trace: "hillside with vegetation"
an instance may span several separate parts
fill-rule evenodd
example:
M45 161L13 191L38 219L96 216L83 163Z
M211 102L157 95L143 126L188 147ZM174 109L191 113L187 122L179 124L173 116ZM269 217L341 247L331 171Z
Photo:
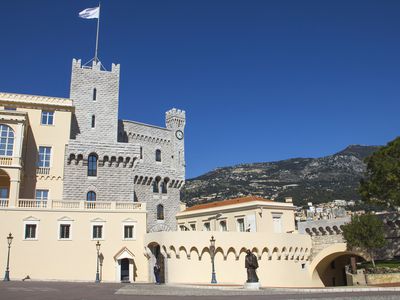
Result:
M327 202L335 199L352 200L361 199L358 190L360 179L363 178L366 167L364 159L378 149L378 146L370 146L352 145L335 154L319 158L295 158L281 161L244 164L228 167L219 168L198 177L187 180L182 192L182 198L189 206L195 204L215 201L247 195L255 195L283 202L284 197L292 197L296 205L304 205L308 202L318 203Z

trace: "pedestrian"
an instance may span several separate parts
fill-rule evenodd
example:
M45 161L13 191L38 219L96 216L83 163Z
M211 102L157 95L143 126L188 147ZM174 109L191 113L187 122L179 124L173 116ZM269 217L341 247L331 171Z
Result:
M154 269L153 269L156 282L156 284L160 284L160 272L161 268L159 264L156 262L155 266L154 264Z

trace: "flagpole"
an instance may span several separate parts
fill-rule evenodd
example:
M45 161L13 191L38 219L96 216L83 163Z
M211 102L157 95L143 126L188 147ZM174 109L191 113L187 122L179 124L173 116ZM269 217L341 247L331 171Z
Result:
M98 46L99 32L99 28L100 12L100 7L101 3L99 1L99 15L97 19L98 20L97 23L97 27L96 42L95 55L94 59L97 64L98 60Z

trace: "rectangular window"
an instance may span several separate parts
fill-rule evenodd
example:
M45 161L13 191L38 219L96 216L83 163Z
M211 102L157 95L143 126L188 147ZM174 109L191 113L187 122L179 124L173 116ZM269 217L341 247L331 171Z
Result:
M273 227L274 233L281 233L282 231L282 226L281 215L273 215Z
M124 228L124 239L133 239L134 237L134 226L132 225L125 225Z
M48 199L49 190L36 190L36 200L38 200L47 201Z
M203 226L203 230L206 231L211 231L210 224L209 222L205 222Z
M4 110L12 111L16 111L17 110L16 107L4 107Z
M53 125L54 117L54 112L46 111L42 111L41 122L42 125Z
M71 225L69 224L61 224L60 227L60 231L59 238L62 239L70 239L70 229Z
M227 231L227 226L226 221L221 221L220 224L220 231L225 232Z
M38 167L43 167L48 168L50 167L51 151L51 147L39 146L39 154Z
M103 226L101 225L93 225L92 236L93 239L102 239L102 232Z
M237 223L238 231L243 232L245 232L245 225L244 218L239 218L238 220L237 218Z
M35 224L26 224L25 227L25 239L36 239L37 225Z
M9 189L4 187L1 187L0 190L0 199L8 199L9 195Z

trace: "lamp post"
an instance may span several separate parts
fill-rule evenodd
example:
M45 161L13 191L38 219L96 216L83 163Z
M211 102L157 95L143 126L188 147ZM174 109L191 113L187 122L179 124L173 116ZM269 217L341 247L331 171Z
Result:
M9 235L7 237L8 249L7 264L5 274L3 281L10 281L9 274L9 265L10 251L11 245L13 238L12 234L10 232Z
M96 278L95 283L100 283L99 270L99 253L101 244L100 244L98 240L96 244L97 256L97 265Z
M211 283L213 284L217 283L215 271L214 259L215 255L215 241L216 241L213 236L212 236L210 240L210 253L212 266L212 270Z

